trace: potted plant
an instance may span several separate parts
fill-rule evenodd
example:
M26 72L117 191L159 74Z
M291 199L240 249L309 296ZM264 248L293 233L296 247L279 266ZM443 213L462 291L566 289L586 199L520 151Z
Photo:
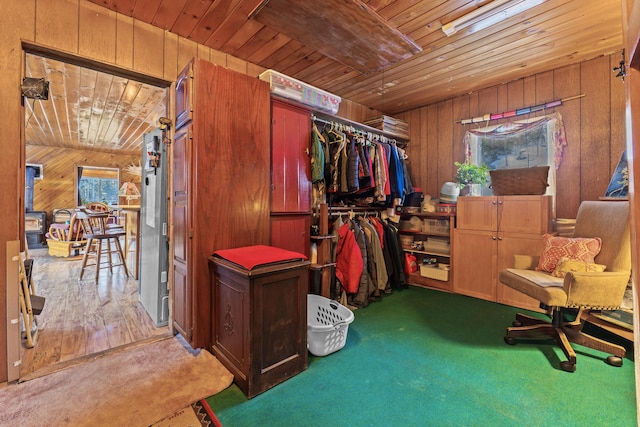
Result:
M480 166L468 163L464 163L454 162L455 166L458 168L456 176L456 181L461 189L461 190L468 186L470 195L480 195L480 186L486 186L489 182L490 177L489 172L489 168L484 164Z

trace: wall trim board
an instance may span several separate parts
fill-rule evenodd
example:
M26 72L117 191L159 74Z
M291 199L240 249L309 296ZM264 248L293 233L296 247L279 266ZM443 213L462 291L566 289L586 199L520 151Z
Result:
M63 51L31 42L22 40L22 47L24 52L66 62L71 64L130 79L143 83L163 88L168 88L173 83L171 81L141 73L119 66L102 62L68 52Z

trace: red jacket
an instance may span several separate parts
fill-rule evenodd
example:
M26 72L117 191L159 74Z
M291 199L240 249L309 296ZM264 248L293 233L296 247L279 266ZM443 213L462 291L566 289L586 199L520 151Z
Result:
M352 232L349 228L349 224L344 224L338 229L339 238L336 250L336 276L347 293L355 293L358 291L360 280L363 270L363 264L362 253Z

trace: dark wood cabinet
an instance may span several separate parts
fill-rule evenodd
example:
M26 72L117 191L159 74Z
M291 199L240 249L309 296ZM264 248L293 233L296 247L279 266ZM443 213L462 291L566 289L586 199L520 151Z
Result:
M173 161L172 190L173 318L173 326L195 347L209 348L211 343L211 319L212 313L208 258L215 250L260 244L269 244L270 222L269 216L270 182L270 105L269 84L260 80L199 59L194 59L185 68L176 81L176 129L172 146Z
M175 124L176 128L179 128L192 119L193 106L192 103L192 91L193 85L191 84L193 76L193 71L192 64L189 64L180 74L177 78L175 88L175 116L176 114Z
M293 261L274 264L247 270L220 257L210 257L214 307L212 319L213 337L213 353L234 375L234 381L246 395L250 398L303 371L308 365L307 338L307 315L308 261Z

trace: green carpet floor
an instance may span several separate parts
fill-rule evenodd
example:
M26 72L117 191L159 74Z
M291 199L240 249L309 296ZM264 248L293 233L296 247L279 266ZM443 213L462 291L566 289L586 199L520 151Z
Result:
M576 345L578 359L576 373L560 371L559 360L565 357L557 347L543 343L507 345L503 340L505 330L519 310L496 303L411 286L405 290L396 291L363 309L355 311L355 321L349 326L347 342L342 350L324 357L310 356L307 370L248 401L235 384L226 390L207 399L224 427L265 426L619 426L636 426L636 412L633 357L629 353L620 369L604 363L605 354Z

